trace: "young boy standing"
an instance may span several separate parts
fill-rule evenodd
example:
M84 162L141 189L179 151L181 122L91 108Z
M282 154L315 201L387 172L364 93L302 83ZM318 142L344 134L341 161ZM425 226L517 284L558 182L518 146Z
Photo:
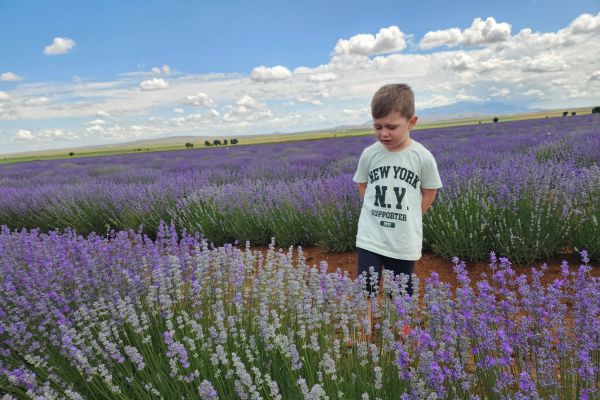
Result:
M353 179L357 184L363 203L359 219L356 243L358 254L358 275L366 270L368 276L369 267L373 266L381 278L382 266L396 274L403 273L412 276L415 261L420 259L423 239L422 216L434 201L437 189L441 188L442 184L434 157L423 145L410 138L410 131L416 124L418 118L415 114L414 93L407 84L389 84L380 88L373 96L371 106L374 129L377 141L363 150ZM413 293L412 280L409 279L407 291L411 297ZM369 282L367 287L372 291Z

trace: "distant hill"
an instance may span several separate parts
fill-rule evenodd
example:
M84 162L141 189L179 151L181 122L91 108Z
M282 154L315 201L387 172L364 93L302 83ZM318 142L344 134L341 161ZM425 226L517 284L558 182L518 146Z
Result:
M460 120L464 119L482 117L489 117L509 115L534 113L546 111L550 112L553 110L545 110L537 108L528 108L511 104L499 102L481 101L471 102L463 101L444 106L434 107L417 110L420 123L430 122ZM354 131L368 129L372 129L373 121L370 119L361 124L353 125L341 125L323 129L308 131L307 132L337 132ZM589 107L578 107L576 108L569 108L569 110L584 110ZM305 132L289 132L295 134Z
M424 109L417 113L422 120L441 119L448 119L453 118L455 119L497 115L511 114L540 111L536 109L530 109L510 104L498 102L458 102L449 105Z
M453 120L486 116L492 116L535 112L541 110L521 107L510 104L498 102L468 102L459 102L444 106L434 107L422 109L417 109L417 113L420 122L428 122L444 120ZM372 120L369 120L360 125L352 126L344 126L333 128L333 130L344 130L362 128L370 128L372 125Z
M121 147L125 146L132 147L142 147L163 144L161 145L177 144L188 141L191 142L191 141L204 140L209 139L209 137L197 136L169 136L171 137L157 138L147 139L143 139L121 143L111 144L106 144L94 146L90 146L89 148L100 147Z

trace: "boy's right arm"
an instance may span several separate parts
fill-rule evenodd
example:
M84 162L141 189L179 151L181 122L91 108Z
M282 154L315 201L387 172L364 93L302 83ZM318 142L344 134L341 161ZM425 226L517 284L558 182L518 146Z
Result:
M367 183L365 182L363 183L357 183L359 192L362 199L364 199L366 189L367 185Z
M366 150L367 149L363 150L359 159L358 166L353 178L353 181L357 183L361 200L364 199L365 194L367 185L368 177L368 168L369 162L368 158L366 154Z

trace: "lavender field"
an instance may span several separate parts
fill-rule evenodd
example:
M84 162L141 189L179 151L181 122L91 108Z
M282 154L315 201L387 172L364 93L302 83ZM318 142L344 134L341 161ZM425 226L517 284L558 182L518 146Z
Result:
M455 270L460 285L454 290L434 273L424 281L424 296L406 294L407 276L392 276L386 269L380 290L390 295L370 303L373 323L368 320L367 279L378 280L376 275L351 280L346 272L327 273L327 265L309 266L301 250L277 251L272 243L267 254L228 245L212 249L204 238L178 235L174 226L161 226L155 242L138 233L121 231L108 238L93 234L85 238L69 231L63 234L3 230L0 234L0 388L4 399L401 399L598 399L600 371L600 279L590 277L587 255L582 251L582 265L574 270L563 262L561 278L548 285L541 284L546 266L533 270L531 278L516 275L509 261L491 254L489 276L472 283L464 263L455 258Z
M35 228L45 231L70 227L83 234L134 229L155 237L159 221L173 221L179 231L199 232L215 244L250 241L254 245L267 245L274 236L279 246L322 244L332 251L347 251L353 249L360 204L358 192L351 179L361 150L375 139L366 136L324 140L92 158L71 159L0 165L0 224L12 229ZM563 251L586 249L593 260L600 259L600 119L597 114L414 131L413 137L427 146L436 157L444 186L424 221L425 247L444 257L458 256L466 260L484 260L491 250L522 263L547 259Z
M591 115L418 131L413 136L436 155L444 186L424 222L426 247L453 262L458 285L453 287L433 273L418 286L413 297L406 293L407 276L369 274L352 279L346 271L329 272L326 261L310 266L299 245L320 243L333 250L352 250L360 203L358 192L351 179L360 151L374 139L368 136L314 141L0 165L0 399L392 399L598 399L600 390L600 279L591 273L590 259L600 257L600 117ZM532 269L530 275L517 275L511 262L534 262L568 250L577 253L581 263L574 267L563 261L561 278L543 284L547 264ZM467 260L490 260L486 276L469 276ZM379 290L369 298L365 287L370 280ZM250 248L258 244L270 244L266 254Z

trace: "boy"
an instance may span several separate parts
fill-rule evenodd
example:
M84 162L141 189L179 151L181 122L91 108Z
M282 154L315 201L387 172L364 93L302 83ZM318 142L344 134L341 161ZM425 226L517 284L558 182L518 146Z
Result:
M356 243L358 254L358 275L366 270L368 279L370 266L374 266L380 278L383 266L397 274L403 273L412 276L415 261L421 258L422 242L422 216L434 201L437 189L441 188L442 184L433 155L421 144L410 138L410 131L416 124L418 118L415 114L414 93L407 84L389 84L380 88L373 96L371 106L374 129L377 141L363 150L353 179L357 184L363 203L359 219ZM409 279L407 291L409 295L413 295L412 280ZM368 280L367 287L372 294L373 290Z

